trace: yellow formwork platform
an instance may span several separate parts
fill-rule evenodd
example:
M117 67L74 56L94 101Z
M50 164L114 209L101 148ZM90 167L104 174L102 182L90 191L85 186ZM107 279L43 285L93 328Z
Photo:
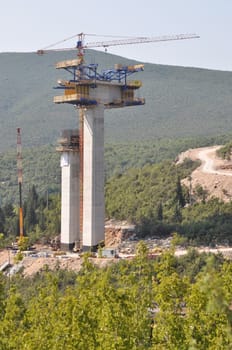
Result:
M74 59L72 60L67 60L59 62L56 64L56 68L58 69L63 68L74 67L78 66L79 62L79 59Z

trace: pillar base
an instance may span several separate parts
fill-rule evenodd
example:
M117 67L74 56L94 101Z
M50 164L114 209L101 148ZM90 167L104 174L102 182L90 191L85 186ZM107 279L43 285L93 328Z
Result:
M91 246L86 246L86 245L82 247L82 251L85 252L97 252L99 245Z
M60 249L63 251L73 251L73 249L75 245L74 241L73 243L62 243L61 241Z

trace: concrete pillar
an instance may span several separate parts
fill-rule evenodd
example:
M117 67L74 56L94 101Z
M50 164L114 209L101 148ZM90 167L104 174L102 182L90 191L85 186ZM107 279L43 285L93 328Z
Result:
M80 240L79 229L79 153L71 151L64 151L61 155L62 180L61 189L61 249L66 250L71 250L74 246L75 242Z
M98 106L85 110L84 115L83 137L84 141L83 168L83 241L82 246L84 251L89 250L97 246L100 241L104 240L104 221L105 217L104 194L104 106L98 104Z

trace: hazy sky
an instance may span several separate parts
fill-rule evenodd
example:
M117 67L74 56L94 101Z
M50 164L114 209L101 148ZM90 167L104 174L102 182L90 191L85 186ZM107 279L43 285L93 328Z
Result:
M184 33L195 33L200 35L200 39L170 42L120 46L108 49L108 52L145 62L185 66L200 67L232 71L232 48L231 44L232 22L232 0L145 0L141 1L123 0L95 0L82 1L76 0L10 0L2 1L0 9L0 52L16 52L35 51L48 45L81 32L99 34L121 36L151 36L170 35ZM77 40L73 39L62 46L64 47L74 47ZM92 37L87 37L85 41L93 41L102 40L102 38Z

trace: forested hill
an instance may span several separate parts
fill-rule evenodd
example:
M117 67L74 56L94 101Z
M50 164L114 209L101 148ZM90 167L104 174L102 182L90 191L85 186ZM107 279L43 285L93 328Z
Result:
M145 64L145 70L133 77L143 81L143 87L140 95L146 98L146 106L132 107L106 111L105 118L106 142L119 142L153 140L158 137L189 137L225 134L232 131L232 120L231 116L232 106L232 73L192 68L175 67L150 64ZM47 54L41 57L33 53L0 53L0 121L1 125L0 132L0 152L15 146L16 132L17 126L22 128L24 147L55 143L62 129L77 127L78 120L76 110L71 105L55 105L52 98L60 92L53 89L58 78L69 78L67 73L55 70L55 63L60 60L74 58L76 54L74 50L69 52L55 52ZM113 67L115 63L131 64L135 62L118 56L90 50L86 52L86 63L96 63L105 68Z

